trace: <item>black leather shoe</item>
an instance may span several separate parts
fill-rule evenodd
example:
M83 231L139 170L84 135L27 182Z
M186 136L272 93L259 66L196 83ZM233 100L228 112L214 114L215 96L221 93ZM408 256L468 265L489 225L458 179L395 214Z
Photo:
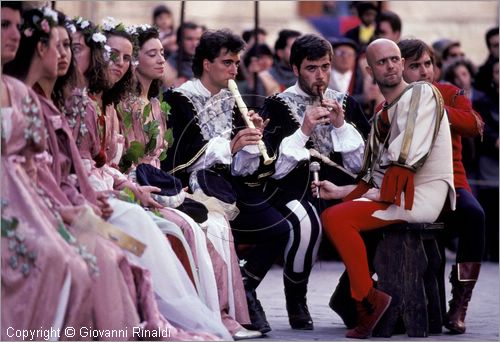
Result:
M307 307L306 298L304 297L299 299L297 298L287 299L286 304L289 320L290 325L292 329L303 330L313 330L314 328L313 322Z
M259 300L256 297L255 290L246 289L246 295L249 312L250 319L252 324L252 330L257 330L264 334L269 332L272 330L268 322L264 311ZM250 327L244 326L248 329Z

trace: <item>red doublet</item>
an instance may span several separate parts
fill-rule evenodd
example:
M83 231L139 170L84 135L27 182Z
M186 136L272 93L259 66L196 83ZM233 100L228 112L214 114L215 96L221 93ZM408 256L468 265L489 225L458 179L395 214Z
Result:
M455 188L464 188L470 192L471 190L467 180L466 173L462 161L462 146L461 137L473 137L482 133L482 129L484 125L479 114L475 112L469 99L463 94L459 88L450 84L437 83L433 83L438 89L442 95L450 124L453 154L453 164L454 182Z

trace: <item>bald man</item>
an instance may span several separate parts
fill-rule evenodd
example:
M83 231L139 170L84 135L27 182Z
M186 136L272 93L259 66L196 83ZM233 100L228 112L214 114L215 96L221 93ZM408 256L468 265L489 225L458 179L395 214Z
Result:
M343 203L330 207L322 213L322 221L325 232L337 249L346 266L351 286L351 295L356 302L357 326L347 331L346 338L365 338L370 336L375 326L390 304L391 297L381 291L374 289L368 266L366 249L359 232L380 228L391 224L405 222L416 223L435 222L447 200L454 209L455 195L453 183L452 150L449 124L440 94L430 83L420 82L409 84L404 81L402 76L404 62L397 44L387 39L377 39L368 46L366 52L368 64L367 71L375 80L385 100L375 115L365 151L364 165L361 173L362 181L356 185L339 186L327 181L313 182L312 188L315 196L319 188L321 199L343 199Z

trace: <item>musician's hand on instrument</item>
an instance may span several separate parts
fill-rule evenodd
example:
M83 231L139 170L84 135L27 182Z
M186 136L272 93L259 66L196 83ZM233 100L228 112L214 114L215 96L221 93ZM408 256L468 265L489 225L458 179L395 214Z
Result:
M254 124L255 128L260 130L262 133L263 131L269 122L269 118L264 121L262 117L259 114L252 110L251 109L248 113L249 118L252 122Z
M323 107L324 107L328 110L329 114L329 123L333 124L336 128L337 128L341 127L344 123L344 111L341 105L338 101L330 99L325 98L322 103Z
M243 148L248 145L258 145L258 144L262 137L262 134L260 130L255 128L245 128L237 133L235 137L230 142L231 153L234 154L239 151Z
M320 125L328 123L330 119L328 110L323 107L315 106L313 107L309 107L306 111L304 116L304 120L301 127L303 133L307 136L311 135L316 125Z

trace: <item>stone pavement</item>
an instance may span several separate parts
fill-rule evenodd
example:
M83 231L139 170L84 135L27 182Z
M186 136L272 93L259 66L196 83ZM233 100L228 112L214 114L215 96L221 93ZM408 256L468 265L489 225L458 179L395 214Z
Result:
M308 304L316 329L312 331L305 331L293 330L289 327L285 304L282 281L282 268L275 265L259 287L257 293L266 313L268 319L273 330L264 338L265 340L320 341L345 340L353 341L344 337L346 330L341 320L328 306L330 296L336 286L344 267L342 263L333 261L319 261L314 268L309 282ZM467 332L462 335L452 335L444 333L440 335L432 335L425 339L417 338L411 338L406 335L395 335L391 338L370 338L374 340L405 341L419 339L423 341L499 341L499 263L484 263L470 304L466 320ZM450 298L450 287L447 281L447 298ZM448 261L446 274L449 274L451 265Z

